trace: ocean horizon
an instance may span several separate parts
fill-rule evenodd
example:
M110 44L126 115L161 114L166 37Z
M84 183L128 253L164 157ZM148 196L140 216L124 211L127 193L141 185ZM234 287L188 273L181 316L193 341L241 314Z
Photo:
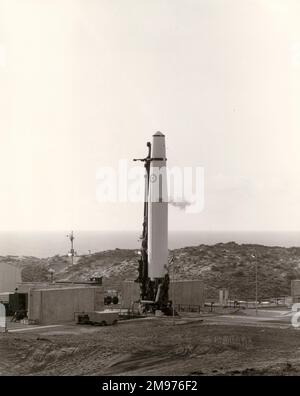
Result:
M174 249L203 244L212 245L218 243L235 242L241 244L259 244L269 246L295 247L300 245L300 231L234 231L169 231L169 249ZM32 232L16 231L0 231L0 255L3 256L11 255L16 256L33 256L41 258L67 254L70 248L70 243L67 237L68 231L36 231ZM74 248L78 255L83 255L96 252L118 248L122 249L139 249L141 231L74 231L75 238L74 243Z

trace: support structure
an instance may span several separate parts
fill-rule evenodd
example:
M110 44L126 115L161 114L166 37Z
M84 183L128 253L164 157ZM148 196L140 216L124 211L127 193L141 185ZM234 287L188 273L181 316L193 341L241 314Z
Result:
M74 239L75 239L73 231L71 231L67 236L69 239L71 244L71 248L69 252L68 253L68 254L71 258L71 263L73 266L74 260L74 256L76 256L76 253L74 249Z
M143 229L141 239L141 255L139 261L139 274L136 282L140 283L140 300L144 310L153 312L160 310L167 314L171 314L171 306L168 295L169 289L169 276L167 272L168 258L168 244L167 240L168 234L168 203L167 201L165 143L164 135L158 132L153 136L153 144L147 141L148 152L147 157L133 160L144 162L145 172L145 193L144 200Z

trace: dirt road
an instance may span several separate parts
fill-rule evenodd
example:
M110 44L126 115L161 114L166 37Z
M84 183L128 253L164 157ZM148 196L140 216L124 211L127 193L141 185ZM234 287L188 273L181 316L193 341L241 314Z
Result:
M124 323L110 327L95 327L70 325L53 328L38 329L32 332L0 334L0 374L5 375L105 375L222 375L226 374L235 375L245 374L250 375L273 374L291 375L300 374L300 331L291 327L288 322L274 322L269 326L257 321L255 325L253 320L246 317L241 324L242 316L205 317L201 323L197 318L177 320L174 327L171 319L159 318Z

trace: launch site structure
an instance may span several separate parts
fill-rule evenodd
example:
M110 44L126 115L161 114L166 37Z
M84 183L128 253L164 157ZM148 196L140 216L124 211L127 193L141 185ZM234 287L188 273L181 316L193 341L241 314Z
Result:
M147 142L148 152L147 157L140 159L134 159L134 161L143 161L145 169L145 185L143 230L141 240L141 255L139 261L139 274L136 281L140 283L140 301L143 306L149 308L153 311L160 310L166 313L170 310L170 304L168 295L169 287L168 262L168 204L167 187L165 136L160 132L153 134L153 143Z

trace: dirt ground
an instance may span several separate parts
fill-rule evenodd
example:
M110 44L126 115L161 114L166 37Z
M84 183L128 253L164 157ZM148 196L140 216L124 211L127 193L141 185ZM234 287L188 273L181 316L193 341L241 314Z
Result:
M100 327L69 325L23 332L0 334L0 375L276 375L300 375L300 330L293 328L288 318L280 319L266 316L266 320L241 315L193 317L177 319L174 327L171 318L156 318L144 320L127 321L114 326Z

